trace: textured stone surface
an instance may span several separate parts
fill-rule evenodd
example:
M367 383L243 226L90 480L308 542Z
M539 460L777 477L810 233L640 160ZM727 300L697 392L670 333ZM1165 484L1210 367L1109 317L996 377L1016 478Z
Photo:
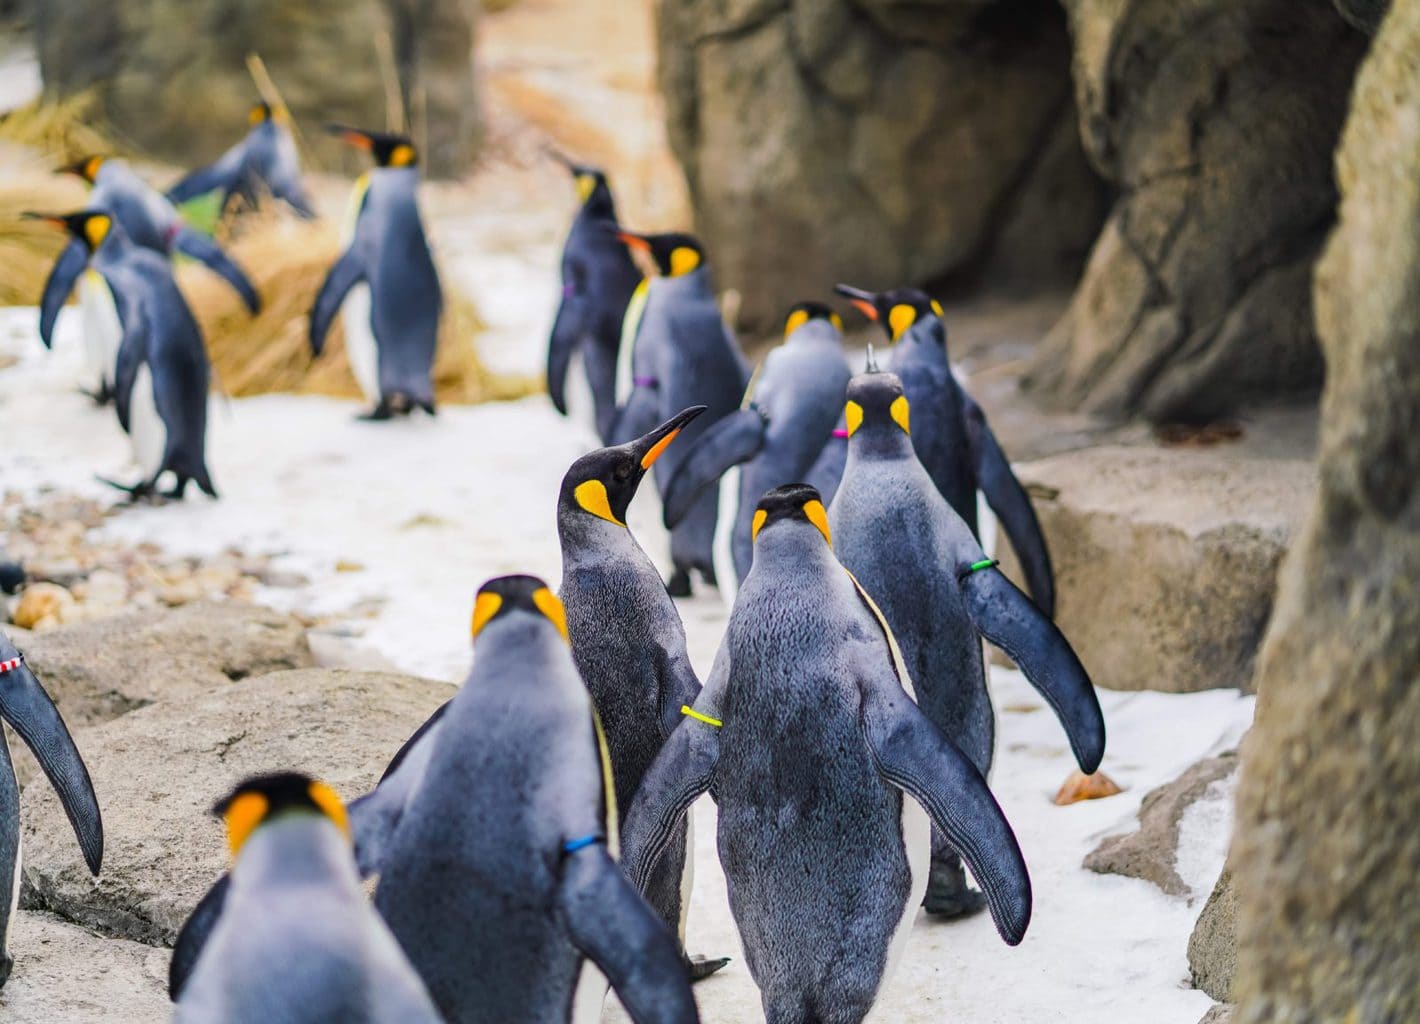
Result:
M1115 416L1140 413L1154 420L1201 419L1224 414L1255 397L1315 390L1323 374L1310 309L1311 268L1332 221L1336 201L1330 163L1355 69L1367 40L1342 20L1328 0L1067 0L1075 43L1074 74L1085 149L1097 169L1120 190L1069 310L1036 354L1026 382L1059 405Z
M1360 73L1336 166L1342 200L1339 225L1318 267L1315 304L1328 370L1322 406L1319 495L1280 576L1276 612L1259 661L1259 700L1255 727L1244 747L1233 858L1238 894L1239 965L1234 987L1240 1024L1420 1021L1420 889L1414 881L1420 858L1420 684L1420 602L1415 597L1420 561L1420 169L1420 0L1395 0Z
M740 320L751 332L766 330L795 298L821 295L837 279L883 288L961 273L989 273L993 282L1072 283L1103 214L1103 192L1084 159L1075 127L1066 24L1055 0L896 3L889 0L763 0L694 4L660 0L660 76L672 145L688 176L698 231L707 243L720 287L740 290Z
M1149 689L1178 692L1227 687L1250 689L1254 657L1271 610L1275 573L1291 533L1314 489L1314 469L1303 459L1254 457L1223 448L1201 449L1108 446L1071 452L1016 466L1017 474L1031 491L1056 570L1057 622L1098 685L1113 689ZM1013 555L1004 544L998 551L1006 572L1020 579Z
M305 771L330 783L343 798L352 799L372 787L399 746L454 690L447 684L391 674L309 669L244 680L209 694L152 705L110 722L76 731L76 742L84 754L104 816L106 848L102 875L95 881L84 868L62 810L48 787L30 786L23 801L24 905L47 910L105 933L152 944L170 943L192 907L227 864L227 851L220 824L208 814L213 803L239 779L256 772L288 769Z
M1232 1024L1235 1016L1235 1007L1230 1004L1219 1004L1211 1007L1198 1024Z
M1237 966L1237 894L1231 870L1225 866L1210 897L1205 904L1188 944L1188 960L1194 985L1216 999L1226 1002L1232 998L1234 978Z

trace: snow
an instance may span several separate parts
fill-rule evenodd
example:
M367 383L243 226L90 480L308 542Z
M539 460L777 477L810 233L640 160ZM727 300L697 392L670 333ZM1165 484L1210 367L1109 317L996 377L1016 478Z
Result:
M591 442L583 429L557 416L543 396L508 404L444 408L437 417L371 425L355 421L356 403L300 395L213 402L208 459L222 499L128 509L103 527L110 535L186 554L206 554L234 545L254 553L281 553L279 567L308 575L311 586L261 596L313 613L351 612L345 629L372 661L452 682L464 676L469 659L467 623L475 588L490 575L519 571L537 573L556 586L560 573L553 501L564 470ZM886 1022L1148 1022L1194 1024L1212 1001L1189 987L1185 950L1200 904L1220 869L1229 827L1229 789L1224 785L1185 817L1178 869L1195 892L1193 901L1168 897L1146 882L1086 872L1080 861L1103 835L1133 829L1141 797L1202 757L1234 743L1252 720L1253 700L1228 690L1181 695L1100 691L1110 739L1104 768L1126 791L1111 799L1056 808L1049 798L1074 767L1063 732L1039 696L1016 671L991 670L1000 728L992 786L1015 829L1032 874L1036 911L1026 939L1014 950L1001 943L987 915L945 924L919 915L901 966L887 985L872 1020ZM62 315L54 354L39 346L32 309L0 311L0 353L20 360L0 373L0 478L4 489L30 494L49 487L112 500L95 473L131 480L126 443L110 411L98 409L72 389L80 360L72 309ZM696 874L687 943L693 953L735 956L732 965L696 989L705 1022L760 1020L758 997L739 950L715 853L714 807L707 799L696 806ZM711 591L682 604L693 661L707 671L726 616ZM632 530L659 562L666 546L653 498L640 497L631 513ZM605 1020L627 1019L609 1002Z

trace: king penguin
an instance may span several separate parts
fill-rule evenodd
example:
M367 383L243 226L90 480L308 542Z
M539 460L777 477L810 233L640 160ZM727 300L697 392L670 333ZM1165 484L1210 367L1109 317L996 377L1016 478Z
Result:
M298 152L290 130L290 114L282 107L260 102L251 107L248 114L249 129L247 135L212 164L189 173L168 190L167 196L174 204L181 204L201 195L216 191L220 193L220 207L224 209L233 195L239 196L249 205L255 206L268 195L286 203L303 217L313 217L314 213L302 183Z
M1023 938L1031 908L1030 881L1014 834L980 774L920 711L888 626L875 606L832 553L827 513L813 488L795 483L764 494L753 518L754 556L705 687L648 772L627 816L623 865L634 882L643 886L674 828L699 794L709 791L719 807L718 846L733 913L768 1024L857 1024L868 1014L902 952L926 882L931 822L946 832L983 883L999 933L1012 946Z
M162 496L181 499L190 480L211 497L218 497L205 461L207 404L211 371L199 327L173 277L172 265L166 258L129 240L121 225L106 211L89 209L65 215L26 214L66 230L84 245L88 263L110 288L122 333L115 369L115 405L120 425L129 435L142 478L132 486L107 481L137 499L155 494L161 475L170 471L175 483Z
M252 314L260 310L260 298L244 273L212 239L188 226L172 203L143 180L122 160L92 155L59 169L93 185L87 207L107 211L123 228L131 242L166 256L177 252L203 263L232 286ZM46 282L40 305L40 336L46 347L52 347L54 325L67 297L78 282L85 350L86 384L100 405L111 399L121 330L111 293L97 271L87 270L88 250L80 239L72 239L61 253Z
M407 1024L439 1024L443 1021L424 986L386 926L364 896L351 852L349 826L344 805L329 786L300 773L278 773L247 778L215 806L214 813L224 819L234 860L224 912L178 1001L173 1024Z
M346 350L354 376L374 408L363 418L380 420L421 408L432 415L435 411L431 378L443 297L417 204L418 155L409 138L334 126L329 129L353 146L371 153L377 165L358 181L351 204L355 214L344 251L323 282L311 315L310 344L318 357L332 321L343 305Z
M561 266L562 295L549 342L547 376L549 395L560 414L567 415L566 380L574 355L580 354L582 369L592 394L595 431L604 444L608 443L616 412L616 373L622 326L629 302L642 278L623 243L617 237L616 207L605 173L598 168L576 164L557 156L572 175L581 204L564 245Z
M1010 655L1060 718L1081 769L1088 774L1098 769L1105 747L1105 724L1092 684L1074 652L1053 622L995 568L966 524L941 495L916 455L910 435L916 416L897 376L889 373L865 373L852 379L845 408L849 432L848 457L842 482L828 514L840 559L877 603L895 635L923 712L971 761L984 777L991 769L994 746L994 714L988 690L981 640L983 636ZM925 904L929 912L948 918L980 910L981 895L967 888L959 859L947 835L934 833L932 871Z
M758 498L770 488L807 479L830 440L842 408L844 392L851 373L842 351L841 320L827 306L817 302L800 302L790 309L785 323L783 343L769 352L751 381L738 411L719 420L692 445L665 490L664 518L667 528L674 528L706 488L720 480L720 506L714 547L716 578L727 607L733 604L735 592L747 573L752 558L751 521Z
M682 444L686 447L716 422L738 409L747 384L746 366L733 335L721 317L703 247L694 237L682 234L641 235L622 231L619 236L631 248L645 252L656 263L660 276L649 280L642 303L633 302L628 311L628 332L633 338L629 347L623 339L623 362L630 362L631 387L619 409L611 440L614 445L627 442L692 404L704 405L707 411L684 431ZM720 488L714 484L704 490L671 531L672 578L666 584L673 596L689 596L692 570L698 570L708 582L716 583L713 549ZM656 465L655 480L662 499L684 456L673 452Z
M835 291L849 298L863 314L881 324L893 346L890 368L898 376L913 411L913 447L937 488L977 537L977 491L981 491L1003 527L1020 562L1025 580L1036 605L1048 616L1054 616L1055 597L1053 571L1046 543L1029 497L1014 474L981 409L957 381L949 362L943 310L939 303L914 288L875 293L839 284Z
M626 525L627 510L642 479L703 406L685 410L634 442L589 453L574 462L562 482L557 515L563 562L561 596L566 609L573 656L602 722L611 759L615 792L620 805L629 804L648 766L680 720L680 707L693 703L701 687L688 658L683 623L655 568ZM684 823L678 830L643 894L683 945L692 867L691 843ZM688 960L691 976L698 981L728 961Z
M104 844L102 819L88 771L58 711L17 648L4 633L0 631L0 716L27 745L58 795L74 831L89 870L96 876L100 871ZM0 902L0 987L9 979L14 962L9 952L10 927L18 904L21 867L20 795L6 738L0 731L0 874L8 887Z

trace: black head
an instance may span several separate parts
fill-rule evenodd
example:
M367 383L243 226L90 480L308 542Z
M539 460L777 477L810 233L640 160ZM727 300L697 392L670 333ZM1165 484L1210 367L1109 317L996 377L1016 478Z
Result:
M555 160L568 170L573 179L581 202L586 203L600 190L609 190L606 174L602 169L594 166L577 163L556 150L549 148L547 152Z
M829 322L838 330L842 331L842 321L840 316L824 303L813 301L803 301L792 306L786 317L784 332L786 338L803 325L813 320L821 320Z
M618 237L631 249L648 253L654 260L662 276L675 277L692 272L705 264L705 254L701 243L691 235L680 233L668 233L645 235L620 230Z
M336 793L326 784L301 773L281 772L249 777L240 783L213 807L212 813L225 821L232 854L236 856L256 829L276 816L289 813L308 813L329 818L348 838L349 828L345 807Z
M378 166L395 168L415 166L418 162L418 153L411 139L404 135L367 131L337 124L327 125L327 131L342 138L347 144L370 153Z
M626 525L626 513L642 479L683 428L705 410L706 406L694 406L684 410L642 437L623 445L599 449L585 455L574 462L563 479L560 497L560 514L590 515L622 527Z
M520 610L546 618L554 624L563 637L568 638L564 605L541 578L529 575L508 575L488 580L479 590L476 597L471 624L471 635L475 640L489 623L510 612Z
M758 502L752 521L752 540L757 541L763 530L779 522L791 521L808 523L817 529L827 543L831 544L831 535L826 511L820 493L810 485L799 483L781 486L765 493Z
M896 341L917 322L929 316L944 318L944 312L939 303L917 289L901 288L879 293L870 292L839 283L835 288L835 292L850 299L853 305L871 320L879 322L891 341Z
M895 374L883 372L869 372L854 376L850 381L846 392L845 417L847 431L850 438L861 428L872 430L891 429L894 433L899 430L904 434L910 434L909 404L904 394L900 379Z
M66 231L83 242L91 253L97 251L114 230L114 221L110 214L103 210L87 209L66 214L50 214L27 212L22 215L23 219L44 221L61 230Z
M99 155L89 155L73 163L56 169L58 173L67 173L72 174L91 184L95 182L98 173L107 159Z
M281 111L264 101L260 101L249 108L248 115L249 126L255 127L270 121L281 119Z

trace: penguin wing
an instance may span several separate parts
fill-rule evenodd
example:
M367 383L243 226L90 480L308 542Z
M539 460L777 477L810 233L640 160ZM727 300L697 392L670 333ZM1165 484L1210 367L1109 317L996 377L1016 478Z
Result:
M863 666L860 676L863 696L862 721L864 735L880 776L918 802L964 860L986 896L997 930L1009 946L1019 944L1030 921L1032 900L1029 875L1013 831L981 775L967 757L933 725L903 691L885 661Z
M52 348L54 327L59 313L88 261L88 250L78 238L71 238L54 265L46 281L40 304L40 337L46 348Z
M591 305L585 290L585 271L579 262L570 262L565 273L563 293L550 336L547 363L547 385L552 402L560 414L567 415L565 392L566 377L571 358L583 338L591 329L590 319Z
M245 139L228 150L214 163L193 171L181 179L166 192L167 198L175 205L179 205L195 197L220 189L223 194L223 205L236 186L243 167L245 156Z
M975 467L978 486L1001 523L1019 560L1032 598L1047 617L1053 618L1055 601L1053 571L1044 536L1028 495L1014 474L1007 458L986 421L983 409L963 392L968 444Z
M691 1024L699 1018L677 939L630 884L602 844L592 844L563 856L558 891L559 907L572 943L602 970L633 1020Z
M1081 770L1090 774L1098 768L1105 748L1105 722L1090 678L1071 646L1055 624L998 570L989 567L978 571L961 565L956 572L969 616L982 635L1009 655L1051 706L1064 727Z
M682 630L680 642L675 650L659 644L656 651L657 671L659 679L660 704L664 735L668 737L678 729L683 719L682 707L694 705L698 699L702 688L689 659L684 643ZM670 614L676 614L673 605L667 609Z
M315 356L320 356L327 332L346 296L352 287L365 277L363 262L352 245L339 258L329 272L318 294L311 314L309 338L311 349Z
M667 529L676 526L703 492L716 483L726 471L755 457L763 448L769 422L758 408L752 405L736 411L716 421L692 445L666 487L663 502L663 518Z
M245 274L211 238L183 224L179 227L172 240L172 248L199 261L227 281L240 295L249 312L254 315L260 312L261 301L255 289Z
M224 873L202 898L182 926L177 936L169 966L168 993L170 1001L177 1003L222 912L230 883L230 874Z
M448 706L447 701L431 715L397 752L374 790L348 804L348 814L356 864L362 878L367 878L379 872L391 839L409 799L422 779L440 732L441 720Z
M88 771L57 708L27 665L22 660L18 665L0 674L0 714L30 749L58 795L77 838L89 870L96 876L101 868L104 844L101 814Z
M120 298L121 293L115 291L116 305L123 331L119 346L115 371L114 399L119 422L125 432L130 431L130 417L132 392L138 370L146 360L146 319L140 303Z

